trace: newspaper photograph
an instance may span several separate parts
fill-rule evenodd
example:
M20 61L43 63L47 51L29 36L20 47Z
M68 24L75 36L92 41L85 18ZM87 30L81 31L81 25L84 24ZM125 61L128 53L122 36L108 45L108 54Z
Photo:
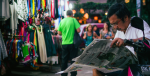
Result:
M135 64L138 63L138 60L134 54L124 46L120 47L115 47L111 48L110 46L111 44L111 40L97 39L96 39L88 46L87 46L81 55L73 59L73 61L75 61L72 65L67 68L66 70L59 72L57 73L65 73L73 71L81 71L86 68L91 68L91 70L95 68L96 69L102 72L107 73L113 72L116 71L122 70L127 67L127 66L131 64Z

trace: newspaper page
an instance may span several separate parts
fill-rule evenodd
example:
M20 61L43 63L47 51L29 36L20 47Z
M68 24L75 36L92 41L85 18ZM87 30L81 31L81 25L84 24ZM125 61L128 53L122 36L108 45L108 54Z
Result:
M138 60L134 54L129 50L125 47L124 46L120 47L115 47L111 48L110 46L111 44L111 40L107 40L98 39L94 40L93 41L89 46L87 46L81 55L74 59L72 60L76 61L64 71L58 73L65 73L73 71L77 71L82 70L86 68L91 68L91 70L95 68L100 71L106 73L108 73L116 71L122 70L128 66L128 65L132 64L136 64L138 61Z

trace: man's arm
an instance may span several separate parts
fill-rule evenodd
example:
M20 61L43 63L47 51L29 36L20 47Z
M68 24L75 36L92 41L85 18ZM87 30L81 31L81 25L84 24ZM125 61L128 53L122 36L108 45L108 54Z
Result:
M59 35L63 35L62 34L59 30L58 33Z
M119 47L121 46L127 45L129 44L124 43L124 40L120 38L116 38L112 41L111 46L111 48L114 44ZM139 41L137 40L142 40L143 38L142 36L141 38L133 39L132 38L133 42ZM146 38L146 39L150 40L147 38Z
M80 28L79 28L75 30L78 31L76 32L80 33Z

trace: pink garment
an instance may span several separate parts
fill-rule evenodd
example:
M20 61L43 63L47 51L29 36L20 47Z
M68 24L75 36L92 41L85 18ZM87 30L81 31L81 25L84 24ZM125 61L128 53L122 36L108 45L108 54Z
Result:
M54 1L56 0L51 0L51 18L55 18L55 7L54 6L55 2Z
M133 76L132 72L129 66L128 68L128 76Z

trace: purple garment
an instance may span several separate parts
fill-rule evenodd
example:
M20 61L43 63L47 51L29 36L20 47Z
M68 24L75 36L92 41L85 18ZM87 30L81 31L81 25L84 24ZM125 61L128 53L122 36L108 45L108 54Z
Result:
M38 12L40 9L41 4L40 0L38 0Z

